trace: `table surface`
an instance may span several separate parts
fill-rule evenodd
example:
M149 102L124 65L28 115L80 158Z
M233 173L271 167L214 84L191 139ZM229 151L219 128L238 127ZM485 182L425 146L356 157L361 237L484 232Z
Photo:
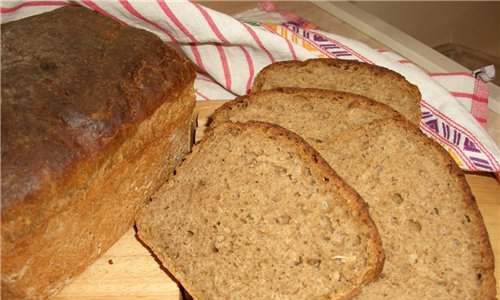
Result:
M51 300L97 300L101 299L118 300L176 300L181 299L178 287L161 268L158 262L136 238L132 227L120 240L99 259ZM475 175L466 175L467 179L476 198L485 221L496 257L496 278L500 279L500 186L494 177L489 176ZM386 48L373 38L368 36L337 19L313 5L299 2L283 2L278 4L278 7L298 14L310 20L326 31L330 31L362 41L373 47L380 48ZM251 2L238 3L224 2L207 2L203 5L231 14L255 7L255 3ZM199 118L199 129L197 135L201 134L206 118L214 109L220 105L221 101L208 101L206 102L198 102L196 108ZM491 112L489 121L493 130L500 128L500 117ZM494 138L499 144L500 134ZM500 291L500 282L497 282L497 290Z

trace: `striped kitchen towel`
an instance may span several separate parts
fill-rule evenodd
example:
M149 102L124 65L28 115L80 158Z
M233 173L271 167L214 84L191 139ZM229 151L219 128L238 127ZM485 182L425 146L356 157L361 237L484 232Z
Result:
M485 126L487 121L488 101L488 91L487 84L478 78L474 78L472 72L455 72L451 73L433 73L427 74L443 86L457 100L459 104L466 108L481 125ZM268 24L282 24L288 27L301 27L304 31L304 35L308 36L315 29L319 29L316 25L301 17L290 12L280 10L275 7L272 1L263 1L259 3L258 7L238 14L234 17L247 22L258 22L269 28L276 28ZM393 52L383 49L378 49L378 52L389 60L402 64L407 64L417 68L411 61ZM342 49L338 49L334 52L326 53L325 57L333 57L341 59L350 56L350 52ZM283 37L288 38L293 42L297 42L297 37L282 32ZM317 40L310 42L318 44ZM317 56L322 56L320 52Z
M474 118L484 127L487 123L488 101L488 85L480 79L473 76L472 72L449 72L447 73L429 73L428 75L436 82L442 86L456 99L458 103L471 113ZM410 61L393 52L382 49L377 50L387 58L396 62L403 64L419 69L419 67L415 65Z
M242 20L214 11L194 2L157 0L148 2L136 0L101 1L85 0L67 1L61 0L41 1L2 1L1 13L2 23L55 9L65 5L81 5L121 22L153 32L165 41L176 44L198 67L199 72L195 84L198 99L230 99L248 92L257 73L268 64L278 61L294 59L301 60L317 57L329 57L362 61L383 66L399 73L418 86L422 95L422 119L420 126L422 131L436 140L452 155L463 169L473 171L500 172L500 152L495 142L485 131L481 124L486 122L487 89L474 78L460 74L427 74L419 68L392 53L375 50L360 42L330 33L319 31L309 24L296 19L281 24Z

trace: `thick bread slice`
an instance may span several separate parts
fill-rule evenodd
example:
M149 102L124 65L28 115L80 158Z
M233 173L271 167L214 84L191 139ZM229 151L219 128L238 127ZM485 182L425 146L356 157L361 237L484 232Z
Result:
M360 62L336 59L311 59L303 62L299 61L288 61L271 64L262 70L255 79L252 92L256 92L281 87L295 87L328 89L349 92L362 95L388 105L417 125L420 121L420 104L421 96L417 87L406 80L403 76L391 70L378 66Z
M316 111L316 118L312 117L302 102L286 97L268 98L270 93L256 93L245 99L236 101L246 105L227 104L213 115L212 126L217 125L222 119L243 121L253 120L253 116L259 115L259 120L276 123L293 130L305 138L352 187L357 190L370 207L370 212L381 233L386 255L386 263L380 279L364 288L358 299L378 300L383 299L496 299L493 254L482 218L462 172L450 157L439 145L423 135L419 129L401 117L378 120L359 126L363 119L362 112L357 112L358 121L350 121L348 114L336 114L336 122L321 118L321 111ZM329 101L329 108L322 102L310 96L310 104L330 112L340 110L341 101ZM351 123L352 130L338 130L337 123L344 129L347 123ZM373 107L367 107L366 112L367 119L371 119ZM264 103L260 101L260 97L268 100ZM287 108L284 113L281 107Z
M317 89L289 88L279 88L272 90L264 91L240 97L235 100L226 103L215 111L209 118L209 124L213 127L219 123L228 121L237 122L244 122L250 120L268 122L280 125L294 132L299 133L307 140L313 140L317 143L327 143L334 140L339 133L384 118L392 118L400 115L396 111L385 105L355 94ZM318 122L322 124L329 124L328 130L320 126L310 126Z
M177 170L177 174L157 192L137 220L138 234L193 297L200 300L223 299L348 299L358 292L363 284L374 280L382 269L383 255L380 238L363 202L355 192L341 180L315 150L293 133L274 125L254 122L243 124L227 122L210 131Z
M369 205L371 214L381 232L387 258L381 280L366 287L357 299L377 300L382 299L495 299L496 291L493 254L483 220L463 173L449 155L436 143L422 134L418 128L401 119L391 119L379 121L339 136L337 142L329 144L328 149L323 148L322 152L333 168L365 198Z

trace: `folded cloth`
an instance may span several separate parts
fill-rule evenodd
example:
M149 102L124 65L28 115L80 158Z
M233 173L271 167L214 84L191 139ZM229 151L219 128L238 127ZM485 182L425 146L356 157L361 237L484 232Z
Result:
M66 5L78 4L124 23L153 32L165 41L175 43L198 67L199 73L195 82L197 99L230 99L248 92L257 73L268 64L284 60L301 60L317 57L328 57L362 61L386 67L400 73L420 89L422 96L422 120L419 126L423 132L441 144L464 170L473 171L500 172L500 152L496 144L482 127L486 122L488 94L486 85L468 74L428 74L413 64L391 52L375 50L360 42L330 33L315 30L310 24L287 20L282 24L262 22L266 16L253 10L254 19L260 22L253 22L247 13L246 22L210 9L194 2L180 1L171 2L163 0L145 2L137 0L103 1L82 0L72 1L54 0L50 1L11 1L3 3L0 11L3 23L54 9ZM262 13L273 14L269 10ZM240 18L246 19L244 13Z

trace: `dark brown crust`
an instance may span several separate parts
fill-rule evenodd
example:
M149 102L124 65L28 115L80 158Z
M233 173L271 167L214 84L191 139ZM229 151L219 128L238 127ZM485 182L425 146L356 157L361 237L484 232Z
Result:
M330 178L329 182L333 184L345 199L350 199L349 204L355 210L359 212L359 221L370 227L373 251L374 255L369 263L371 268L357 284L359 285L347 294L341 295L337 298L330 298L333 300L345 300L350 299L360 292L362 286L377 279L383 268L385 258L381 238L377 228L369 215L367 204L362 199L355 191L342 180L313 147L308 144L305 140L296 134L280 126L264 122L250 121L245 123L235 122L225 122L216 127L208 128L200 143L196 145L192 153L186 158L188 159L197 153L211 137L219 131L243 131L250 128L253 130L260 130L267 135L282 138L288 143L292 143L297 147L302 158L310 162L311 165L316 165L326 177ZM155 249L155 244L147 235L146 231L141 230L141 226L144 222L139 218L137 222L138 234L142 241L152 248L153 252L157 254L164 265L184 287L194 299L201 300L202 293L193 286L188 279L181 275L180 271L175 269L175 265L171 259L163 255L161 249ZM182 164L177 173L183 172Z
M385 104L381 103L360 95L344 92L311 88L282 87L269 90L260 91L252 94L238 97L231 101L225 103L219 107L209 116L207 126L216 126L218 123L228 121L226 113L236 109L243 109L251 102L255 99L263 95L279 94L292 95L298 95L306 97L311 95L314 97L328 97L328 99L323 99L323 101L330 101L334 102L343 100L342 98L356 99L356 105L374 110L378 110L386 115L399 116L400 114L392 108ZM287 101L293 101L293 98L287 98Z
M53 199L63 186L69 184L70 174L78 171L76 165L80 162L94 159L97 153L118 147L135 129L138 124L148 117L162 104L183 89L184 84L194 79L194 70L189 62L164 45L160 39L149 33L120 24L82 7L66 7L51 12L2 25L2 217L4 222L14 221L20 211L29 205L34 215L28 217L31 226L36 226L63 208L59 205L53 207L48 203L42 204L51 209L39 210L34 208L44 199Z
M2 25L2 283L2 296L12 299L43 299L60 289L64 283L80 272L113 243L131 226L139 200L144 200L166 178L189 148L189 127L195 102L192 87L195 75L193 66L153 34L121 24L82 7L71 6L43 14Z
M2 208L2 217L9 219L8 210L21 201L35 201L43 193L48 199L52 191L54 182L64 180L67 176L67 172L77 161L89 159L96 153L123 141L121 133L132 128L152 114L170 95L181 89L184 83L192 80L194 75L192 66L174 51L165 46L161 40L152 34L124 25L84 8L72 6L2 25Z
M464 172L457 164L445 149L435 141L423 134L418 127L412 124L402 117L397 117L386 120L378 120L367 126L394 126L413 133L415 136L420 138L420 142L431 151L435 151L437 155L449 169L450 173L458 178L467 206L470 212L476 216L477 224L477 239L482 247L482 257L485 261L484 273L482 283L483 287L479 299L492 300L496 300L496 287L494 255L491 245L486 227L481 213L469 185L466 180Z
M412 94L414 99L419 99L416 101L420 102L421 96L420 92L417 86L407 81L404 76L398 73L384 67L357 61L326 58L315 58L302 61L283 61L274 63L267 66L261 70L255 79L252 89L252 93L261 91L265 81L265 77L274 70L285 69L292 69L301 68L318 65L326 65L335 69L343 70L347 70L354 67L357 68L361 68L366 71L372 73L374 78L380 78L383 80L393 80L400 83L408 92ZM419 109L411 119L414 123L418 124L420 120L420 111Z

